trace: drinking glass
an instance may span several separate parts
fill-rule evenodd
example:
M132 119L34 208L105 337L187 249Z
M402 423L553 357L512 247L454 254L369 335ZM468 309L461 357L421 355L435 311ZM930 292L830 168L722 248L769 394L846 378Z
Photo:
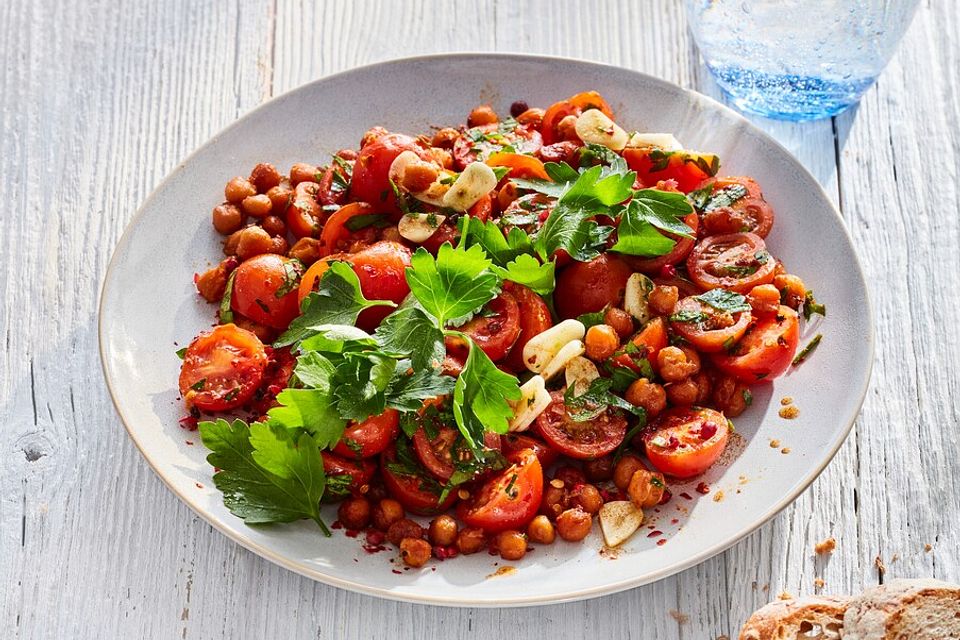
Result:
M739 109L765 116L795 121L816 119L834 115L853 105L874 82L894 53L914 14L919 0L685 0L689 24L703 59L721 87Z

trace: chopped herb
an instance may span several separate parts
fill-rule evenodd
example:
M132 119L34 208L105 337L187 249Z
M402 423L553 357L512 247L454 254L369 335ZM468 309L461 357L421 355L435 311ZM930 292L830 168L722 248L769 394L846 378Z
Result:
M195 391L202 391L204 388L206 382L206 378L202 378L192 385L190 388Z
M220 304L218 316L221 324L233 323L234 319L231 305L232 301L232 294L233 286L236 274L236 269L230 275L227 281L226 287L222 298Z
M797 366L806 360L819 345L822 339L822 334L817 334L797 355L792 362L792 366Z
M265 314L270 314L270 307L264 302L261 299L257 298L254 301Z
M669 316L669 320L672 322L687 323L695 323L699 324L704 322L709 319L709 315L707 313L690 309L684 309Z
M718 288L696 296L697 300L721 312L733 313L749 311L751 308L745 297L741 294Z
M674 152L670 151L665 151L658 148L654 148L650 150L649 157L652 163L650 171L653 172L661 171L666 169Z
M583 324L588 329L593 326L603 324L605 323L605 309L597 312L582 314L576 319Z
M744 388L742 392L742 397L746 405L747 406L751 406L753 401L753 396L749 389Z
M496 177L498 183L505 177L509 174L511 170L510 167L502 166L495 166L491 167Z
M231 389L228 393L224 395L223 399L228 402L232 401L238 397L240 391L240 387L236 387Z
M186 351L187 351L187 347L183 347L175 352L178 358L182 360L184 359Z
M367 227L372 226L379 228L383 228L389 225L385 214L373 214L365 214L353 216L343 224L350 231L355 232Z
M735 184L721 189L712 194L701 209L705 212L729 206L748 195L748 190L743 185Z
M519 493L519 491L514 488L516 482L518 478L518 474L512 474L508 484L505 489L506 495L512 499L516 498Z
M812 290L807 290L805 296L803 307L803 315L805 320L809 320L815 313L825 317L826 315L826 309L825 305L817 302L815 298Z
M280 285L274 293L274 295L278 300L298 288L303 270L303 263L294 258L287 261L283 261L282 266L284 272L283 279Z

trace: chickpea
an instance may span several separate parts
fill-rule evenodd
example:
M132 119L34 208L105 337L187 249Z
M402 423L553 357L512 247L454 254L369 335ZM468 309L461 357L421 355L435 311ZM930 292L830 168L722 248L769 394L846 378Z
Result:
M505 210L511 203L517 199L519 195L516 185L511 181L507 181L497 194L497 201L500 207L501 211Z
M428 162L415 162L407 166L404 172L401 185L407 192L414 193L419 193L425 191L437 178L439 174L436 168Z
M604 317L604 323L614 328L617 334L621 339L625 339L633 333L634 329L634 324L632 316L622 309L611 307L606 310Z
M553 524L547 516L543 515L538 515L528 524L527 533L529 540L538 544L552 544L555 539L556 532Z
M586 483L586 475L578 468L569 465L565 465L558 468L553 477L563 482L566 489L571 489L576 486Z
M579 139L576 133L575 128L578 117L572 114L566 116L559 121L556 126L557 135L560 140L567 141L575 141Z
M363 134L360 144L360 149L378 140L388 134L388 132L384 127L378 126L374 126Z
M372 524L378 530L386 532L391 524L405 517L404 509L401 504L396 500L389 498L383 499L372 508Z
M239 243L239 240L245 229L241 229L227 236L224 242L224 254L228 256L237 256L237 247Z
M272 236L283 236L286 232L286 223L279 217L274 215L270 215L263 218L260 224L263 229Z
M653 419L663 411L666 407L667 396L665 390L661 385L651 382L645 378L640 378L630 384L625 393L625 399L635 406L642 407L645 411L648 419Z
M270 252L273 246L272 239L270 235L259 226L248 226L238 232L238 236L236 246L236 256L242 260L246 260L251 257Z
M525 555L527 550L527 543L525 535L515 530L508 530L498 533L493 542L494 547L502 558L506 560L514 561L522 559Z
M289 244L284 236L273 236L271 239L271 244L268 252L280 255L286 255L289 249Z
M568 507L568 502L567 493L563 488L559 488L548 483L544 488L539 512L550 519L554 519Z
M627 489L627 495L637 508L649 508L657 505L662 499L666 485L663 473L653 472L643 469L638 469L633 475Z
M449 150L438 147L428 147L427 152L435 163L446 169L453 169L453 156Z
M272 208L272 202L268 196L264 194L256 194L258 195L249 196L242 201L241 206L244 212L256 218L262 218L269 214Z
M222 298L225 292L229 275L224 267L224 263L222 263L208 270L198 276L195 284L199 294L208 302L219 302Z
M624 491L627 489L635 471L647 469L639 457L631 453L625 453L617 462L614 468L613 477L614 484L619 490Z
M446 149L451 149L458 138L460 137L460 132L453 128L447 127L439 130L434 134L430 142L431 146Z
M712 389L712 381L709 375L706 372L702 371L691 377L697 385L698 389L696 403L701 404L707 401L710 396L710 393Z
M410 538L422 539L424 536L424 530L418 523L406 518L402 518L391 523L387 530L386 535L387 540L392 544L398 547L403 539Z
M315 165L307 163L294 163L290 170L290 184L295 187L298 183L309 181L318 181L317 175L321 170Z
M656 285L648 295L648 304L650 309L658 315L667 315L671 314L679 299L679 290L677 286L661 285Z
M593 518L591 514L587 513L578 507L574 507L566 510L558 516L556 524L556 530L558 535L564 540L573 542L582 540L588 535L592 527L593 522Z
M752 309L753 315L767 316L777 313L780 303L780 293L776 286L769 284L755 286L747 295L747 299Z
M474 528L465 528L459 532L456 543L458 549L461 554L467 555L475 553L482 549L486 541L484 533L482 529Z
M285 183L281 183L267 191L266 195L270 200L272 205L271 212L275 215L282 215L289 206L293 199L294 192L291 186Z
M699 357L694 352L692 356L679 347L667 346L660 350L657 355L657 360L660 376L667 382L678 382L686 379L699 371L700 367Z
M340 158L344 160L352 161L356 160L358 154L356 150L344 148L337 151L335 155Z
M781 295L782 303L794 309L798 309L805 300L806 292L806 287L802 280L797 276L790 274L774 276L773 285L777 288Z
M479 105L472 110L468 116L467 121L467 127L473 127L491 124L495 124L499 122L499 118L490 105Z
M224 193L226 201L232 204L239 204L245 198L256 194L256 189L252 183L245 178L237 176L231 179L225 186Z
M255 187L259 193L264 194L270 189L280 184L282 177L278 170L272 164L266 163L260 163L255 166L250 175L249 180Z
M245 220L245 216L241 210L235 205L228 203L222 203L214 208L212 212L212 223L216 231L224 235L232 234L241 228Z
M317 239L306 237L298 240L290 249L288 253L289 257L295 258L301 261L305 266L310 266L320 258L320 241Z
M405 538L399 543L400 551L400 555L405 565L410 567L417 568L424 566L431 556L432 549L428 542L419 538Z
M449 515L443 514L433 519L430 523L428 531L428 538L433 545L440 546L450 546L456 542L458 535L458 526L456 520Z
M774 270L774 277L787 274L787 269L782 261L778 260L775 265Z
M540 108L530 108L525 111L516 117L517 121L520 125L529 126L539 128L545 114L545 110Z
M597 488L590 484L584 484L575 488L571 491L570 498L571 506L578 507L590 514L596 514L603 505L603 500Z
M591 460L588 460L583 463L584 472L590 482L603 482L611 479L613 474L613 467L614 465L613 456L609 455Z
M371 518L371 506L370 501L366 498L361 496L359 497L349 497L342 502L338 508L337 514L339 520L346 528L355 530L364 529L369 525Z
M263 343L268 344L273 342L277 335L276 330L261 324L255 322L245 317L239 315L235 315L234 324L238 327L249 331L255 334Z
M393 225L384 228L380 230L380 240L401 243L405 242L400 234L397 226Z
M711 397L715 406L728 417L735 417L743 413L748 405L747 399L751 397L748 387L729 376L723 375L715 380Z
M620 342L618 334L611 326L604 324L599 324L590 327L586 332L585 341L585 346L586 356L596 362L601 362L612 356L615 351L619 348Z
M699 388L696 382L690 378L685 379L685 380L667 385L665 388L669 402L675 406L689 406L696 403L699 392Z

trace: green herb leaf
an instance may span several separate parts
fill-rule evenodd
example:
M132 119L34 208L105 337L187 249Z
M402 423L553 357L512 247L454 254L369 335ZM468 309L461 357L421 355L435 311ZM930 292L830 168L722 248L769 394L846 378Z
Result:
M711 211L719 208L729 206L748 195L747 188L739 184L734 184L716 191L709 196L709 197L701 209L705 212Z
M534 257L528 254L522 254L507 264L505 268L495 266L493 269L502 279L507 280L526 286L541 295L549 295L555 287L555 264L551 261L542 264Z
M709 315L705 312L689 309L684 309L669 316L669 320L672 322L685 323L702 323L709 319Z
M589 329L592 325L593 326L605 323L605 309L597 312L589 313L578 316L577 320L584 324L585 328Z
M726 290L721 288L716 288L696 296L697 300L721 312L733 313L750 311L751 307L747 301L746 297L741 294Z
M422 408L424 401L435 397L448 395L454 391L455 379L449 376L441 374L438 370L431 368L415 369L411 370L403 367L404 362L402 360L397 373L392 378L386 391L386 406L402 411L416 411Z
M412 266L407 269L406 278L412 292L426 311L436 319L441 328L449 322L468 318L499 292L499 278L490 271L491 262L481 247L455 248L446 243L440 247L436 260L423 248L417 249L412 258Z
M680 220L694 210L683 194L651 189L644 189L635 192L633 198L623 210L618 229L618 241L610 250L630 255L653 256L666 254L674 248L675 241L663 235L661 231L684 237L692 237L693 230Z
M224 293L220 303L218 316L220 324L226 324L234 322L234 316L232 310L232 294L234 282L236 274L236 268L229 275Z
M632 404L620 397L610 392L614 382L609 378L600 377L592 381L587 390L579 396L575 395L575 386L568 387L564 394L564 402L568 417L575 422L583 422L594 419L605 412L608 408L612 407L626 411L635 415L645 417L645 413L643 409Z
M275 298L279 299L298 288L303 271L303 263L296 259L281 262L284 273L283 281L274 293Z
M179 359L183 360L185 356L186 350L187 352L187 347L183 347L183 348L177 350L175 353Z
M817 334L795 357L792 362L792 366L797 366L806 360L819 345L823 338L822 334Z
M826 309L825 305L817 302L815 298L812 290L806 290L805 299L803 305L803 313L804 319L809 321L814 314L818 314L825 317L826 315Z
M374 214L363 214L351 217L343 225L350 231L355 232L367 227L372 226L379 228L383 228L390 225L385 214L372 213Z
M377 344L385 351L409 356L414 370L439 368L446 354L442 332L423 310L415 307L402 307L385 318L375 332L374 337Z
M333 391L328 384L318 388L304 389L287 388L281 391L276 398L280 406L271 408L267 412L271 422L290 430L303 429L312 435L321 448L329 448L336 444L342 436L346 423L334 405Z
M509 419L513 416L513 411L508 401L518 401L521 395L517 378L500 370L474 342L464 335L459 335L469 343L469 353L463 370L457 379L454 389L453 413L457 424L462 434L471 448L476 449L483 440L483 433L487 430L502 434L507 432Z

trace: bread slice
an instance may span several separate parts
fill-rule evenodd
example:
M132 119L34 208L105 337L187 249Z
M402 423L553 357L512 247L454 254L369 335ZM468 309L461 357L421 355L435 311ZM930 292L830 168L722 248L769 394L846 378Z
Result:
M774 601L755 612L747 621L741 631L739 640L838 640L844 636L841 635L844 613L850 598L843 596L817 596L795 599Z
M960 587L934 580L898 580L867 590L860 596L852 600L844 616L844 640L960 640Z

